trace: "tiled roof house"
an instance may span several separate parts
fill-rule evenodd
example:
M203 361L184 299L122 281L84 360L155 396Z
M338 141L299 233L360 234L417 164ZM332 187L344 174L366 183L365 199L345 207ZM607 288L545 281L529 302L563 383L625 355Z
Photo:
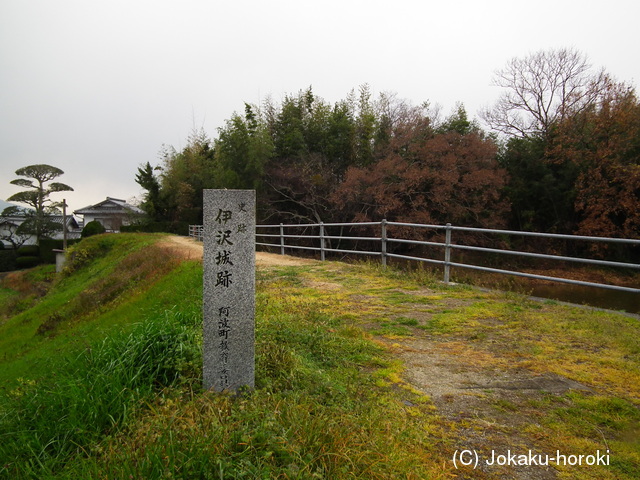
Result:
M18 207L11 215L6 215L0 218L0 240L6 247L10 247L11 243L15 243L29 245L35 245L37 241L34 235L21 236L14 233L17 227L25 221L25 215L21 213L26 208L0 200L0 214L5 208L12 207ZM81 229L75 218L67 214L66 221L67 239L74 239L80 238ZM52 215L51 218L56 223L62 224L64 219L63 215ZM62 227L60 231L55 233L52 238L60 240L63 238Z
M142 218L145 214L141 209L133 205L129 204L124 200L108 197L105 200L96 204L85 207L75 211L74 214L83 216L83 225L95 220L101 223L107 232L119 232L121 227L131 224Z

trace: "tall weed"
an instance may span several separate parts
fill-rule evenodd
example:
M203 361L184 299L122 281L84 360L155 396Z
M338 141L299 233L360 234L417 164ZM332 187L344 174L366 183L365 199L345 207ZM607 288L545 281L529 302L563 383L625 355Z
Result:
M73 454L88 454L87 449L105 435L111 434L127 422L132 412L138 409L143 401L167 386L196 379L201 357L195 326L200 319L169 311L165 315L142 322L129 333L116 335L88 348L75 358L59 362L50 369L53 373L48 380L40 382L23 382L22 386L0 400L0 476L10 478L46 477L61 469Z

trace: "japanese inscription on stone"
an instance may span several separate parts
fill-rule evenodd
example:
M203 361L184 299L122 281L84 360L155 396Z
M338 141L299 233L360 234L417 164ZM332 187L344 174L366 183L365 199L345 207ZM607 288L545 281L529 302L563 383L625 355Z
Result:
M235 392L244 387L253 388L255 384L255 346L254 336L255 294L255 190L204 190L204 265L203 298L204 320L203 343L203 381L205 389Z

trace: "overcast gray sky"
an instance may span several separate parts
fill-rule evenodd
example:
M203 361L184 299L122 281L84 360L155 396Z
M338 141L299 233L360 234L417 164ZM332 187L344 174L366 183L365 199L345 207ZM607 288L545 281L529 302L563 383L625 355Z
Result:
M64 194L73 210L112 197L127 199L142 194L134 179L138 165L148 161L154 166L163 143L181 149L193 127L203 127L212 138L234 111L242 112L244 103L258 103L269 95L276 101L311 86L315 94L332 103L346 97L350 90L368 82L375 95L385 90L417 104L426 100L441 106L446 115L461 101L471 116L497 99L500 90L490 86L493 72L510 60L542 49L573 47L586 54L595 67L604 67L613 77L636 86L640 77L639 2L635 0L590 1L540 0L530 2L490 0L427 1L327 0L311 2L302 0L0 0L0 199L5 199L19 190L9 183L18 167L44 162L65 170L60 180L76 190Z

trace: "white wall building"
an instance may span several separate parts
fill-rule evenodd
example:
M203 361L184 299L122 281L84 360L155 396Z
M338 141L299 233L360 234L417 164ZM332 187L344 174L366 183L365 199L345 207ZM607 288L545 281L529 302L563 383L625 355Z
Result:
M105 200L97 204L88 206L78 210L74 211L74 214L83 216L83 226L94 220L100 222L104 227L107 232L119 232L121 227L135 223L143 218L145 214L141 209L133 205L129 204L124 200L108 197Z
M11 248L15 245L33 245L37 244L35 235L20 235L16 234L17 228L25 221L25 217L15 212L13 215L0 217L0 241L5 248ZM81 233L81 229L76 219L69 214L66 219L67 239L75 239L80 238ZM0 200L0 214L8 207L14 207L23 208L23 207ZM51 217L55 222L63 224L63 215L55 215ZM63 232L62 229L51 237L57 240L63 240Z

